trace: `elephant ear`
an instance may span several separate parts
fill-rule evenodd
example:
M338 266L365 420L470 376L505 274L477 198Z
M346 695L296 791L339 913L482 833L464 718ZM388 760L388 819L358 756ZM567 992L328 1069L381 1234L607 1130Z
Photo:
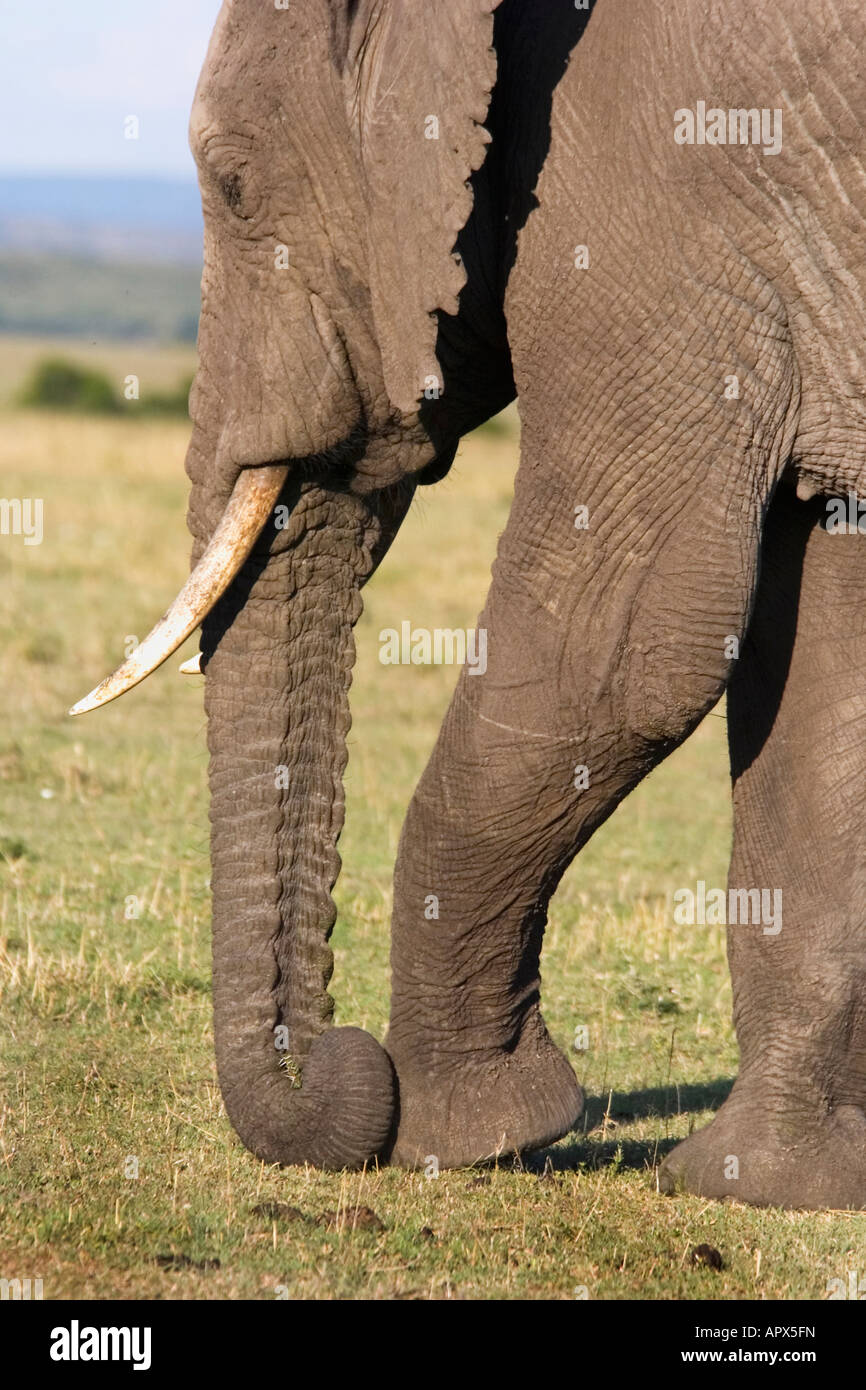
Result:
M369 206L368 255L372 303L387 392L396 409L412 413L427 388L442 381L436 354L436 309L455 315L466 274L454 251L457 236L471 213L473 196L468 177L482 165L490 138L483 125L496 75L496 56L493 47L493 12L501 0L355 0L346 16L348 45L344 79L348 86L351 118L360 144L360 158Z

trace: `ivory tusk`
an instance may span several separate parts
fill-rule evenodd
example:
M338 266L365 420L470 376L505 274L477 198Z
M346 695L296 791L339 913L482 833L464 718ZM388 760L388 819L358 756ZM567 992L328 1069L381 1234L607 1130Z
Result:
M287 464L243 469L237 480L229 502L205 551L171 606L148 635L121 665L68 711L72 716L87 712L109 702L132 688L163 663L201 623L243 566L276 503L288 472Z
M197 652L192 658L181 664L178 669L180 674L185 676L202 674L201 665L201 652Z

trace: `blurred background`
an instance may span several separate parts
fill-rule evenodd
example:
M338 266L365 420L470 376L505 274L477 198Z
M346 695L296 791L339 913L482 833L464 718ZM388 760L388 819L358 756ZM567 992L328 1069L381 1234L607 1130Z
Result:
M201 252L201 217L195 171L185 135L192 96L220 0L153 0L145 6L122 6L109 0L47 1L38 5L4 6L0 12L0 49L7 57L0 97L0 311L2 391L8 401L24 393L28 403L110 410L127 374L118 379L119 343L176 348L164 362L148 351L142 407L183 412L197 329Z

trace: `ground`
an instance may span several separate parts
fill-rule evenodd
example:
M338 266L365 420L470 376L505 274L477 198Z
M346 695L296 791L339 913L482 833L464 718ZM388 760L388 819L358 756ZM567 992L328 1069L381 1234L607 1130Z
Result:
M0 429L0 474L4 496L44 498L44 541L37 547L0 535L0 1234L0 1278L42 1278L45 1297L126 1298L827 1298L828 1281L866 1274L866 1215L782 1213L657 1194L654 1168L678 1138L707 1121L728 1090L738 1064L721 928L674 925L672 894L698 880L724 886L730 827L723 707L621 808L568 873L553 903L543 962L545 1012L553 1037L569 1052L590 1099L583 1129L525 1167L426 1176L386 1170L347 1175L265 1168L244 1150L225 1119L216 1083L211 1035L206 770L201 681L175 674L195 639L142 687L103 711L71 722L64 711L121 659L128 638L142 636L181 584L187 569L183 424L54 417L7 408ZM338 1020L385 1033L390 879L403 812L433 741L456 674L454 667L381 666L378 633L409 618L417 626L471 627L483 601L496 538L505 523L516 459L516 430L512 417L467 441L448 480L422 493L380 574L371 583L359 628L333 990ZM172 384L187 364L183 352L143 360L135 346L90 351L119 376L151 368ZM33 348L0 340L0 398L8 398ZM720 1252L722 1269L692 1257L701 1244Z

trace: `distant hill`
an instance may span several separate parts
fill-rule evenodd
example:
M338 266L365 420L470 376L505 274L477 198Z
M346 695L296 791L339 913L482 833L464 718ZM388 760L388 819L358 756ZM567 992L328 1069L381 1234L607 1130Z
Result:
M193 341L197 331L201 267L202 219L196 182L153 178L0 175L0 333L71 335L92 339L113 338Z
M0 333L76 336L92 340L110 338L192 342L196 339L200 300L200 271L196 266L161 264L126 264L63 257L44 253L37 256L0 253Z
M143 177L139 178L0 174L0 251L56 252L61 255L109 260L201 264L202 224L199 194L195 181Z

